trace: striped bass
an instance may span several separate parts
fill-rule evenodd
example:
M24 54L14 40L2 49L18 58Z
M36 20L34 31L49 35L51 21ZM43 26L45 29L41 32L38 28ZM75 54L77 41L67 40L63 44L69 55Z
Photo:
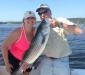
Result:
M29 49L27 51L25 55L24 62L27 62L29 64L33 64L37 58L41 55L44 50L48 40L50 32L50 25L48 19L44 19L46 20L43 20L40 24L37 29L37 31L31 43L31 45ZM13 73L12 75L21 75L23 72L22 65L21 65L18 70Z

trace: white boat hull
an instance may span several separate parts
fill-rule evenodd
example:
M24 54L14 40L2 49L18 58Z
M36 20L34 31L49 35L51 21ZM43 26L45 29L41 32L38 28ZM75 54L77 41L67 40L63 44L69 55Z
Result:
M85 75L85 69L72 69L71 74L72 75ZM5 66L0 66L0 75L11 75L6 71ZM35 75L35 73L32 74Z
M10 75L6 70L5 66L0 66L0 75Z

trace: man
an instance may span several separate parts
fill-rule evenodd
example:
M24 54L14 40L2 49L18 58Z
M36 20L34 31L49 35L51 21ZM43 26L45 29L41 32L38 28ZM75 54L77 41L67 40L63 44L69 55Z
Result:
M69 60L68 56L72 53L67 42L67 39L65 37L65 33L64 35L65 31L69 32L68 31L73 33L76 34L81 34L82 32L82 30L75 25L70 25L71 23L60 22L52 18L52 15L51 10L48 5L45 4L41 4L39 8L37 8L36 13L37 11L40 17L41 21L45 19L45 18L49 18L48 19L52 28L51 29L50 35L48 41L47 45L45 49L40 58L42 60L40 60L38 65L34 72L35 75L70 75ZM30 73L33 75L33 73L32 73L33 71Z

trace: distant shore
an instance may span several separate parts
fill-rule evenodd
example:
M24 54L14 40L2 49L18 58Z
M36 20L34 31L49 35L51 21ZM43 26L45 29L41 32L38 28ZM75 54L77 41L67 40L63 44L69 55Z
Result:
M69 20L77 24L85 24L85 18L68 18ZM0 24L5 24L9 23L14 24L19 24L23 22L19 21L9 21L7 22L0 22ZM38 22L39 22L39 21L38 20Z
M0 24L9 24L7 23L16 24L20 24L22 22L15 22L11 21L13 22L9 21L11 22L0 22Z

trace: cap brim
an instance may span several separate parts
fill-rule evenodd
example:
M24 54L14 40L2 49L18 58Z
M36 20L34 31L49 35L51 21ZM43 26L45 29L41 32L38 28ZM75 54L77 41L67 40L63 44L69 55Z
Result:
M37 18L34 16L28 16L23 18L26 19L32 17Z
M41 8L42 9L51 9L46 7L45 7L41 7L37 9L36 12L39 12Z
M37 12L41 9L43 8L39 8L35 11Z

